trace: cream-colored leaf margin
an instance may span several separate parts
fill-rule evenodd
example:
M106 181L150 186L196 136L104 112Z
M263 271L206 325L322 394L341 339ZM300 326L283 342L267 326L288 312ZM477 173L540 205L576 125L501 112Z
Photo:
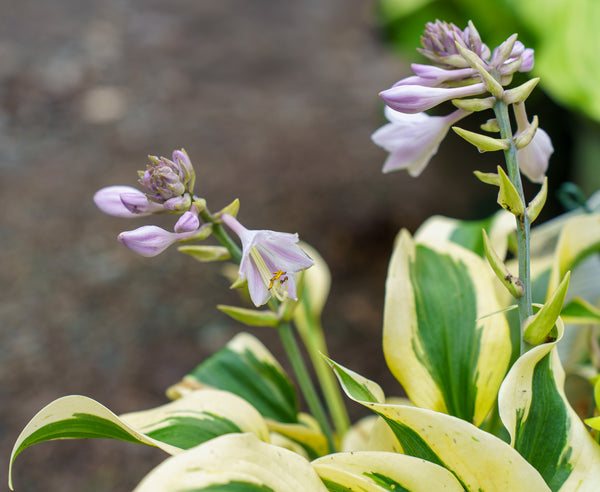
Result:
M468 491L487 492L546 492L550 490L538 472L515 450L503 441L465 421L445 414L426 409L402 405L379 403L357 399L351 392L351 388L347 388L339 374L348 370L334 363L336 374L345 391L348 396L403 429L408 429L414 443L416 438L431 451L444 467L453 473ZM363 385L366 378L360 376L355 385Z
M388 492L389 488L377 485L376 477L395 485L394 481L412 492L431 492L435 491L456 492L464 492L462 485L451 472L440 466L424 460L406 455L388 452L365 451L363 452L339 453L325 456L312 462L314 468L322 479L345 487L349 490L359 490L363 492Z
M494 278L490 268L481 257L451 242L414 242L407 230L402 230L399 235L389 267L386 289L383 341L384 354L389 368L400 382L415 405L441 412L447 412L444 395L415 351L420 350L419 334L414 293L411 281L410 267L415 257L417 244L421 244L464 264L467 269L477 295L477 318L481 318L477 328L481 333L478 361L475 369L477 393L473 422L477 425L483 421L496 399L497 392L508 366L511 352L509 326L503 315L483 317L502 309L495 295ZM433 358L436 354L424 354Z
M572 448L568 461L571 471L569 477L560 488L560 492L574 491L581 492L597 492L600 488L600 447L592 438L576 413L569 404L564 393L565 372L561 364L556 345L561 339L564 333L564 325L560 318L556 322L557 336L556 342L546 343L533 348L521 356L513 365L499 391L499 410L501 418L510 435L514 445L517 422L517 414L521 415L521 420L526 421L532 403L531 399L533 392L533 374L536 366L546 355L550 354L550 368L556 384L556 388L563 400L567 411L567 417L569 421L567 441L567 447ZM552 432L552 422L547 422L548 432Z
M133 492L173 492L189 490L200 490L221 484L220 490L227 490L226 486L230 483L239 483L265 487L276 492L328 492L326 488L308 461L294 452L262 442L252 434L228 434L214 439L170 458L166 460L147 475Z

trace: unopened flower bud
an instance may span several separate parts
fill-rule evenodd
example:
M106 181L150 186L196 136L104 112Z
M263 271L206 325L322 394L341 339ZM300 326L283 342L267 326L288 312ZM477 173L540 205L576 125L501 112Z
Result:
M549 135L542 129L538 127L529 144L517 151L517 158L520 170L529 180L535 183L543 183L548 166L550 157L554 150ZM518 134L523 134L529 126L524 103L513 104L515 117L517 124L517 130Z
M125 218L129 218L152 214L163 210L163 207L155 203L149 201L144 193L130 186L111 186L100 189L94 194L94 201L97 207L103 212L110 215Z
M403 85L393 87L380 93L380 95L386 104L393 109L400 112L412 114L422 112L432 108L443 102L453 99L472 96L484 93L486 90L485 84L480 83L462 87L450 88L439 88L410 85Z

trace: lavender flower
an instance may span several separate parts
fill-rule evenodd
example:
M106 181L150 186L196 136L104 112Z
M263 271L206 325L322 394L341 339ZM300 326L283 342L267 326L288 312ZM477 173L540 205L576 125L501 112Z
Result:
M207 225L200 226L200 222L198 218L198 210L193 206L192 209L181 215L174 228L175 232L169 232L157 226L151 225L143 226L135 230L122 232L118 237L119 242L123 244L129 249L142 256L148 257L152 257L161 253L174 243L194 238L200 236Z
M459 109L444 117L430 116L424 113L410 114L405 114L386 107L385 112L386 116L390 122L377 130L371 137L376 144L382 147L390 153L383 167L384 173L402 169L406 169L411 176L415 177L419 176L431 159L437 152L440 144L452 125L471 113Z
M380 94L385 103L393 109L406 113L416 113L430 109L445 101L478 95L488 92L488 87L483 79L480 71L475 66L493 75L501 85L509 84L515 71L525 72L533 68L533 50L525 48L522 43L516 41L516 35L511 36L491 53L489 48L483 43L476 29L470 21L465 29L461 30L453 24L439 21L428 23L421 39L423 48L418 50L431 61L433 65L416 64L410 65L415 75L404 78ZM465 49L471 54L466 58ZM478 60L475 65L472 60ZM461 47L463 54L457 45Z
M264 305L272 295L281 301L287 298L297 299L295 274L313 265L313 261L297 244L299 235L265 230L248 230L233 217L224 213L221 220L238 235L242 243L242 258L239 270L239 275L242 280L247 279L250 296L256 307Z

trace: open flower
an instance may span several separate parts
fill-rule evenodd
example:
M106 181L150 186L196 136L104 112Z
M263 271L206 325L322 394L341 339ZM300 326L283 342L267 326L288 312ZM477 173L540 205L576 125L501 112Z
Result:
M385 163L383 169L384 173L397 170L406 169L411 176L416 177L420 175L431 159L437 152L440 144L452 125L471 113L459 109L444 117L430 116L424 113L412 114L405 114L386 107L385 112L386 116L390 122L374 132L371 138L373 142L391 153Z
M239 275L242 280L247 279L250 296L256 307L265 304L272 295L281 301L287 298L297 299L295 274L313 265L313 261L297 244L299 235L265 230L248 230L231 215L223 214L222 221L237 234L242 244L242 257L239 270Z
M151 225L143 226L134 230L121 232L118 237L119 241L132 251L142 256L148 257L152 257L161 253L174 243L194 238L201 238L203 232L208 225L205 224L201 226L198 217L198 211L194 205L191 210L182 214L174 227L175 232L170 232L157 226Z

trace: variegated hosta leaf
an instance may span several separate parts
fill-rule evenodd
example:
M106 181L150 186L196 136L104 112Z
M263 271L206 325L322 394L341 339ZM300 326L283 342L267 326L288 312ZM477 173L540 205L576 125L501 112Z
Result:
M308 461L294 452L262 442L252 434L231 434L214 439L166 460L147 475L133 492L189 492L193 491L230 492L327 492L326 488Z
M188 449L208 440L224 434L252 432L260 439L269 442L269 431L265 421L255 408L243 399L229 392L207 388L192 392L177 400L153 409L124 414L120 416L123 421L147 436L183 449Z
M600 214L591 214L572 218L562 228L554 254L554 259L547 292L547 298L555 291L558 285L568 270L572 270L577 263L592 252L600 250Z
M374 395L365 394L365 389L375 384L337 364L333 363L334 370L347 395L354 400L371 409L385 419L397 438L405 454L420 458L450 470L467 491L488 492L494 491L503 492L546 492L550 491L540 475L524 458L505 442L465 421L445 414L426 409L401 405L380 403ZM355 380L351 386L345 383L350 379ZM364 388L357 393L356 388Z
M111 411L93 399L77 395L73 395L60 398L50 403L36 414L25 427L17 439L12 451L9 468L9 486L12 491L12 467L17 456L25 449L35 444L56 439L76 438L108 438L155 446L162 449L171 455L181 451L180 449L147 436L127 424Z
M390 264L386 288L383 341L384 354L391 371L400 382L415 405L450 414L480 425L496 401L497 391L506 372L511 353L509 327L503 315L485 316L501 310L495 294L493 273L485 261L474 253L451 242L429 243L416 243L404 229L400 234Z
M507 251L509 234L516 229L515 216L503 210L501 210L484 220L467 221L441 216L432 216L423 223L415 233L415 242L452 242L460 245L474 252L484 258L484 251L482 235L482 229L486 230L493 248L501 258L505 257Z
M560 317L556 324L557 338L555 342L540 345L523 354L513 365L501 387L499 395L499 406L501 419L511 436L511 443L540 473L553 491L565 492L570 491L598 491L600 482L600 447L591 437L581 421L566 399L563 388L565 375L555 345L562 337L564 329Z
M276 359L256 337L246 333L239 333L224 348L218 351L199 365L179 383L169 388L167 395L174 399L194 389L208 386L228 391L237 395L249 402L265 417L281 422L296 423L298 411L296 393L293 385Z
M310 414L299 413L299 423L293 424L282 423L267 419L267 424L270 431L278 433L300 445L304 450L310 459L325 455L329 452L329 444L326 437L322 433L318 424L314 418Z
M338 453L322 457L312 462L313 467L331 492L350 492L354 491L369 492L394 492L403 491L418 492L447 491L464 492L462 485L451 472L440 466L425 460L402 454L387 452L364 452Z
M118 416L96 401L83 396L74 395L61 398L49 404L34 416L22 432L14 446L10 462L11 469L15 458L25 449L34 444L51 440L71 438L108 438L155 446L172 455L218 436L229 433L251 432L267 442L269 439L268 428L263 418L249 403L233 394L215 389L204 389L190 393L178 400L153 409Z

